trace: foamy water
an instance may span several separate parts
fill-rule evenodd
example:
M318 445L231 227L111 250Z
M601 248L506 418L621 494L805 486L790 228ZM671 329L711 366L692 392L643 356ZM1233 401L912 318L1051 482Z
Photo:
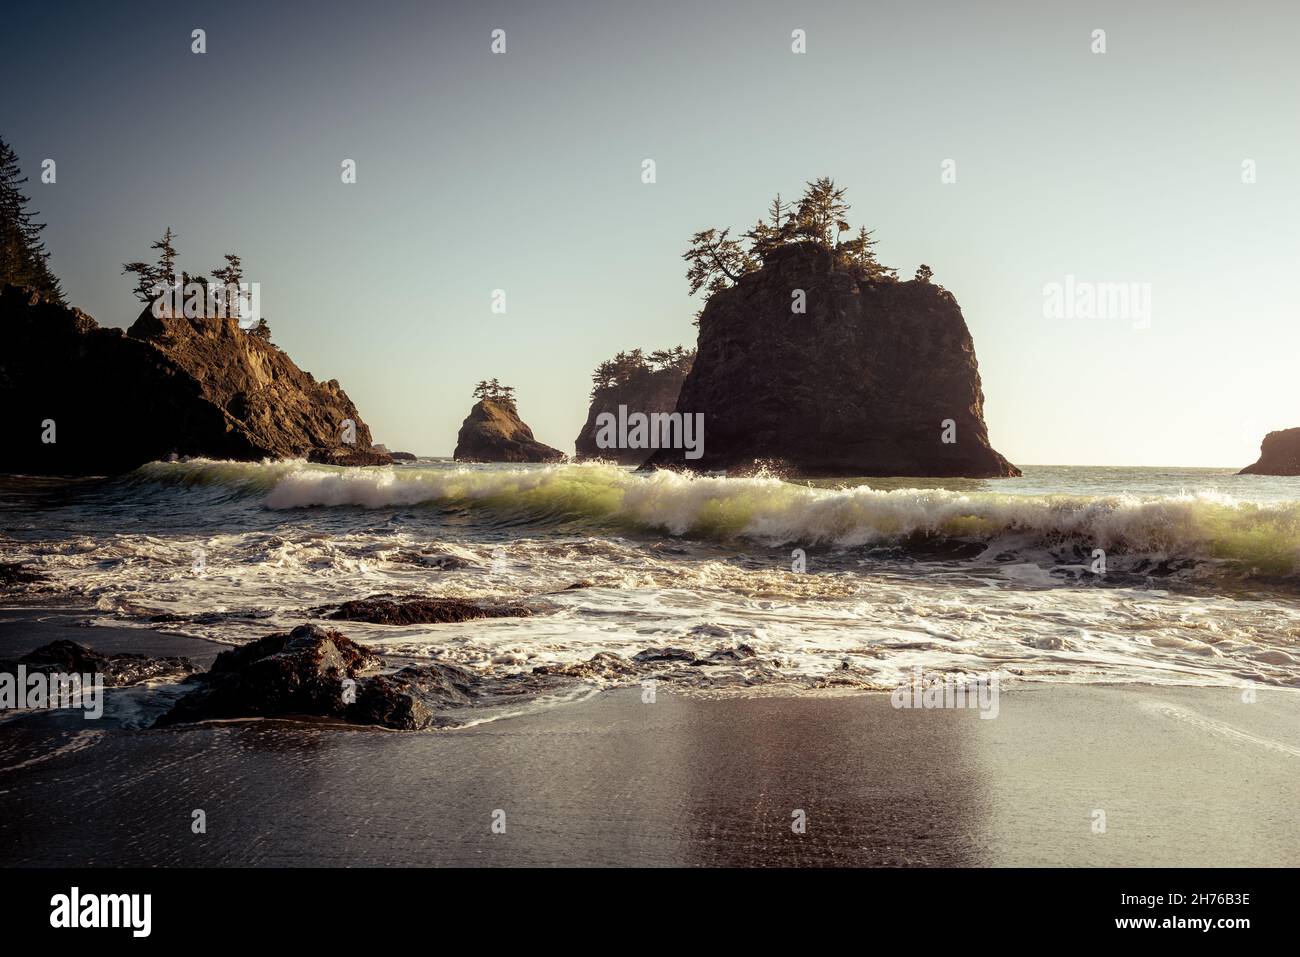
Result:
M101 621L153 627L236 644L315 618L314 609L381 592L527 601L534 616L400 628L342 622L341 631L399 656L442 658L495 675L668 646L706 654L744 645L758 653L754 663L695 669L703 683L729 676L754 684L797 681L806 686L893 687L917 666L930 671L1000 674L1024 680L1300 685L1300 482L1209 470L1027 469L1023 480L957 480L917 489L915 481L795 484L769 479L693 478L666 472L644 475L605 465L464 467L432 461L380 469L340 469L297 462L257 464L198 462L152 464L121 480L7 479L0 561L27 561L49 575L53 588L29 596L95 608ZM1098 548L1105 552L1105 574L1096 574Z

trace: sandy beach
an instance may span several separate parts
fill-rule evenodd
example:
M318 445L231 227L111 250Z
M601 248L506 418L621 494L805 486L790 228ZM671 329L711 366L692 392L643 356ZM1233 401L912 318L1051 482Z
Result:
M1056 684L1005 688L996 720L972 710L896 711L887 694L703 698L660 689L652 704L635 687L600 693L585 701L451 731L398 733L277 720L211 724L156 731L99 730L78 715L11 719L0 736L0 863L7 866L594 865L665 866L1293 866L1300 862L1300 809L1295 798L1300 755L1300 694L1264 689L1248 704L1237 689ZM79 638L102 649L143 648L195 654L203 643L137 631L89 628ZM206 834L190 830L195 809L206 812ZM0 630L6 652L18 651L19 637ZM791 828L797 809L807 815L804 834ZM492 832L497 810L504 812L504 833Z

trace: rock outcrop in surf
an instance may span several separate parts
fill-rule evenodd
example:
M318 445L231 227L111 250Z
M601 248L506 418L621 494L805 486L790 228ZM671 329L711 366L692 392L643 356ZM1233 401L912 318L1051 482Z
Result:
M148 306L128 331L102 327L80 310L55 304L35 293L7 285L0 292L0 327L7 343L0 355L0 401L15 427L0 448L0 471L34 474L116 474L171 455L243 460L298 458L341 465L389 464L392 458L371 448L371 432L336 380L320 383L271 343L240 328L236 318L155 316Z
M319 717L402 730L419 730L463 723L467 711L487 708L572 686L564 676L522 674L499 677L482 676L445 661L432 661L387 673L380 656L338 632L305 623L288 632L268 635L251 644L220 653L209 672L193 676L185 682L191 690L155 723L158 727L207 720L258 717Z
M574 443L578 459L600 459L626 465L642 465L653 451L649 448L601 448L598 439L598 417L605 413L618 418L621 405L631 414L671 413L674 409L681 386L694 360L694 352L679 348L646 355L640 349L620 354L598 366L594 375L588 418Z
M680 391L675 410L684 415L702 414L707 428L702 455L691 461L678 449L659 449L648 459L647 466L744 473L767 467L802 476L1017 476L1021 472L991 447L983 417L983 394L972 338L954 296L925 279L903 282L891 277L871 278L840 268L831 249L814 242L795 242L767 250L762 267L740 276L733 286L716 289L700 315L698 356Z
M564 461L564 453L536 440L530 428L519 417L513 401L500 398L483 398L475 404L459 430L454 460L465 462L507 462L516 463L533 462L548 463Z
M1254 463L1242 469L1238 474L1274 475L1279 476L1300 476L1300 428L1292 428L1268 433L1262 442L1260 458Z
M356 621L378 624L399 625L442 623L457 623L484 618L525 617L532 615L532 608L517 604L491 603L453 598L434 598L416 595L400 596L383 594L345 602L326 616L331 620Z

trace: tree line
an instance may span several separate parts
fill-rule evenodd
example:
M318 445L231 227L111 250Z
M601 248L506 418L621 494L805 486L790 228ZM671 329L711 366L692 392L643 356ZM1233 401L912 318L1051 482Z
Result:
M601 362L596 368L592 376L593 386L590 395L592 399L603 390L633 383L646 376L656 375L671 371L684 375L691 370L697 351L678 346L670 349L653 351L647 356L641 348L627 352L621 351L612 359Z
M490 380L480 380L473 391L473 398L480 400L489 400L506 405L512 410L516 408L515 389L509 386L504 386L494 377Z
M61 305L65 303L63 292L49 265L50 255L41 236L46 224L35 221L37 213L29 208L30 198L24 194L23 187L29 180L23 175L16 152L0 138L0 283L8 283L40 292L46 300Z
M898 282L897 269L878 262L874 232L861 225L854 233L847 217L851 208L845 199L846 188L838 187L830 177L822 177L807 183L802 197L795 203L785 203L778 193L764 217L737 238L732 238L730 228L702 230L692 235L689 248L682 256L688 263L687 278L691 295L705 291L705 301L715 293L736 283L744 275L757 271L776 250L792 244L813 244L830 251L836 268L850 273L863 281ZM928 282L933 272L923 263L914 275L917 281Z

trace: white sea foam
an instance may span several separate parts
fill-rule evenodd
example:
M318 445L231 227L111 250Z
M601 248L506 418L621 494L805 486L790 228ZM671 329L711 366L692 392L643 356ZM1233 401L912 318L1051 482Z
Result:
M689 669L709 676L747 668L755 681L775 676L892 689L913 668L970 673L999 669L1027 680L1300 685L1293 637L1300 632L1300 609L1287 594L1230 591L1217 576L1226 569L1284 586L1294 575L1300 504L1284 500L1249 502L1210 488L1124 495L1007 494L1002 483L969 483L965 488L815 488L767 479L694 478L667 472L641 476L612 466L464 467L446 464L343 470L303 463L187 463L155 464L71 504L44 510L25 538L4 543L5 560L25 560L48 575L55 587L100 609L106 621L164 628L224 642L244 642L313 618L311 609L381 592L540 600L541 613L530 618L400 627L347 623L346 633L397 655L439 657L492 675L584 662L601 651L629 657L648 647L682 647L704 654L745 645L758 653L754 663ZM1193 568L1149 579L1134 570L1165 559L1192 559ZM1108 549L1111 582L1086 570L1093 547ZM808 572L792 572L792 548L806 549ZM959 557L935 545L972 543ZM201 574L195 574L194 552L205 555Z

